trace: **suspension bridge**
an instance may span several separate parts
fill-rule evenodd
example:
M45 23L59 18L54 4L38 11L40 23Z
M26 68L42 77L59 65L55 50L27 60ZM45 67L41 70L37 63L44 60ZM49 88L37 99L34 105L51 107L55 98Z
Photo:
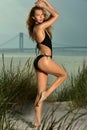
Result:
M32 47L33 46L29 43L29 39L28 35L24 34L26 33L20 32L19 34L2 43L0 45L0 52L8 51L11 52L9 51L13 52L12 51L18 52L16 51L20 52L24 52L29 51Z
M32 47L32 43L29 42L29 38L28 35L24 34L26 33L20 32L19 34L9 39L9 40L2 43L0 43L0 52L32 52L33 49L34 51L34 45L35 45L34 43ZM87 48L87 46L74 46L70 47L72 46L60 47L56 44L58 43L53 43L53 45L56 46L56 50L57 49L61 48L60 49L62 48L63 49L76 49ZM54 48L55 48L55 47L52 47Z

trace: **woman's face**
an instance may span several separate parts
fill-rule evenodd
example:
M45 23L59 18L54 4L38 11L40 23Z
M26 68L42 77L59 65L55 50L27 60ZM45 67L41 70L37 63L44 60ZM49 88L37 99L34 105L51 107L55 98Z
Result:
M36 24L39 24L43 22L45 17L44 16L44 12L41 10L35 10L35 15L34 13L33 19L35 20Z

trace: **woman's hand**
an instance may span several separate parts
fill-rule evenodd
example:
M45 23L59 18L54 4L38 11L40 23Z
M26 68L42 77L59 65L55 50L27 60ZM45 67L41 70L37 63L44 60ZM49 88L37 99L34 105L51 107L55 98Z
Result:
M45 0L39 0L34 4L37 6L43 8L47 7L46 6L45 2L42 2Z
M45 2L48 0L39 0L37 1Z
M37 1L42 2L46 4L47 2L47 0L39 0Z

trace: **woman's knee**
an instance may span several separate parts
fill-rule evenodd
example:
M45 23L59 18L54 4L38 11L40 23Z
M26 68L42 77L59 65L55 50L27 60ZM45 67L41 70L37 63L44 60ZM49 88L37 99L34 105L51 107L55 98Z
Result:
M65 70L64 75L65 79L67 79L68 75L66 71Z
M59 77L63 78L64 80L67 79L68 75L66 71L64 70L65 71L61 71L61 73L58 72L56 76Z
M61 76L65 79L67 79L68 75L66 71L64 71Z

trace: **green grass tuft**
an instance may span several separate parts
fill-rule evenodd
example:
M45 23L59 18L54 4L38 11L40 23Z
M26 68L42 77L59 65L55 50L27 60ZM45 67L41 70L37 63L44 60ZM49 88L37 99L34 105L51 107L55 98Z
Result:
M30 57L27 61L24 67L23 68L22 70L20 67L20 63L21 65L20 61L19 63L17 67L17 68L14 69L13 61L13 57L10 62L9 68L6 68L5 66L4 55L2 55L2 60L3 64L0 74L0 130L4 130L4 122L6 125L6 114L12 111L13 110L15 110L17 106L21 107L22 106L32 100L32 101L34 100L36 96L37 86L36 81L36 77L34 69L32 63L33 60ZM8 130L10 130L9 128Z
M77 75L71 74L69 77L68 83L67 81L62 88L60 92L56 92L57 97L57 101L72 101L72 102L75 107L79 107L86 106L87 104L87 66L86 61L83 61L83 65L82 70L79 66L78 70L78 74Z

